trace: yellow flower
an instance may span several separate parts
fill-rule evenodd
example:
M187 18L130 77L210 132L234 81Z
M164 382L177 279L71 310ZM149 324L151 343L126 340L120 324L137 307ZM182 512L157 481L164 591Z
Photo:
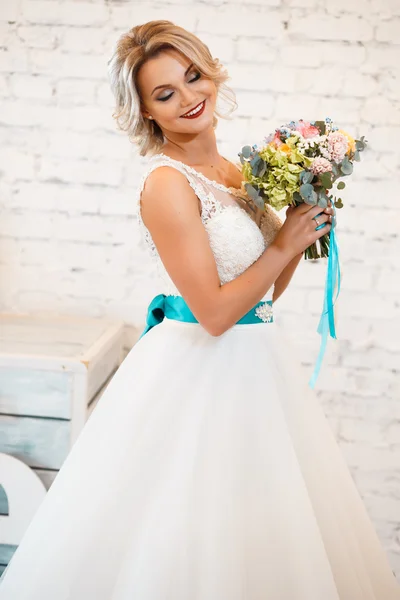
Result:
M289 154L291 153L291 149L287 144L283 143L283 144L279 146L278 150L287 154Z
M344 135L345 135L348 140L349 146L348 150L346 154L354 153L356 149L356 146L354 138L349 134L345 131L340 129L338 132L343 134Z

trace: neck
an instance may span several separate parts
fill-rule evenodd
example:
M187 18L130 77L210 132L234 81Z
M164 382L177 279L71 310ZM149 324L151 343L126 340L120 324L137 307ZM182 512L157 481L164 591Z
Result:
M163 133L167 140L162 149L162 152L170 157L192 166L218 166L223 160L218 152L214 128L211 129L191 137L191 138L174 133Z

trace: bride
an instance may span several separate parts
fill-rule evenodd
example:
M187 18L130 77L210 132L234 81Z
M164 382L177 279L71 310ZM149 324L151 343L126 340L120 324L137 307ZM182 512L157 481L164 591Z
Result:
M284 224L271 212L256 211L241 191L241 169L218 153L215 132L218 97L229 98L226 73L199 38L168 21L153 21L134 28L122 35L109 62L110 81L116 100L116 120L148 159L136 197L139 225L161 276L160 291L148 308L146 328L119 368L69 454L4 573L0 587L2 600L400 600L399 586L339 448L313 391L307 386L295 355L278 326L276 302L285 290L307 246L331 229L332 207L323 210L306 204L287 210Z

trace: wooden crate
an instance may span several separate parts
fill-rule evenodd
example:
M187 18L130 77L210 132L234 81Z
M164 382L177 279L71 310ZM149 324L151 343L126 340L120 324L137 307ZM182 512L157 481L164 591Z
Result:
M70 449L122 360L124 323L120 321L68 316L43 317L24 315L12 315L2 314L0 318L0 452L11 456L23 462L41 481L44 489L48 490ZM11 535L5 540L1 533L1 521L8 518L9 511L7 490L2 489L2 475L0 471L0 576L19 542Z

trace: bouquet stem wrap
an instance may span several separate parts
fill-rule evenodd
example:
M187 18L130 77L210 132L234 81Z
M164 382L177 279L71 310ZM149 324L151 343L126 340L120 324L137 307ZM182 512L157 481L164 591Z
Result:
M313 389L320 370L327 343L328 332L332 338L336 338L334 307L335 303L340 291L340 283L341 277L339 257L339 251L336 237L335 226L330 229L330 236L329 251L326 275L325 284L323 308L317 331L321 336L320 348L315 367L309 382L310 387ZM335 290L336 288L336 296L334 299Z

